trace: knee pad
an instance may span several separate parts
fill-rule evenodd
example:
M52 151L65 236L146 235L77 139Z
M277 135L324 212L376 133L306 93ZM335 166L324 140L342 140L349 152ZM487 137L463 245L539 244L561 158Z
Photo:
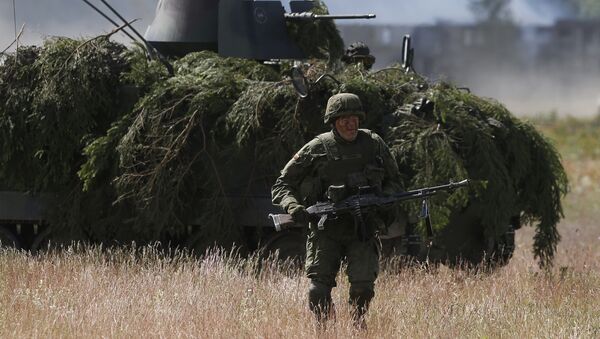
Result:
M312 310L318 310L316 309L324 310L330 306L331 302L331 287L327 285L317 281L312 280L310 284L308 293L309 305Z

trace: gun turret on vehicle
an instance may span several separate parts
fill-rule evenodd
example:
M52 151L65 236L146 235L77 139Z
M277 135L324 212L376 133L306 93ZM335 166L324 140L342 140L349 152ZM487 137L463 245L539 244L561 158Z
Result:
M350 19L373 19L377 16L373 14L355 15L321 15L309 12L302 12L300 13L285 13L284 17L287 20L327 20Z
M218 52L222 56L260 60L283 59L303 59L307 57L290 37L287 30L287 23L297 21L310 21L348 19L375 19L375 14L345 15L323 15L310 12L315 6L314 1L290 1L291 12L287 13L280 1L216 0L160 0L157 9L155 19L146 32L145 37L148 42L166 56L181 56L194 51L211 50Z

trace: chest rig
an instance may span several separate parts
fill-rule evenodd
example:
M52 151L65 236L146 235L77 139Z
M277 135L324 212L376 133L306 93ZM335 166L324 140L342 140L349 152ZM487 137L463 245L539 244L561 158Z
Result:
M376 186L381 183L372 175L379 168L378 159L377 144L368 130L359 130L357 137L353 142L338 141L333 132L325 133L317 136L324 147L327 156L325 161L318 164L317 173L321 181L320 186L325 190L331 186L344 186L348 195L357 193L359 187L368 186ZM324 196L327 192L323 191L320 196Z

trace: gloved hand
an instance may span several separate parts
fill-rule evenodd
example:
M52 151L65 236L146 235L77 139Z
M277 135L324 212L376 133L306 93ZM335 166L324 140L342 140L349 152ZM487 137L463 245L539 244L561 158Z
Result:
M294 206L289 207L288 212L292 217L295 222L300 223L307 224L310 220L310 215L306 210L306 208L302 205L294 205Z

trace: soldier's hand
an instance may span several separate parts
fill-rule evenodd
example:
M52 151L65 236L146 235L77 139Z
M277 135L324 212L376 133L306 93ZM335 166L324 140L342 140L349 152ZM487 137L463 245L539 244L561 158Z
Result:
M310 215L307 211L305 207L302 205L296 205L289 209L289 213L292 217L295 222L300 223L307 224L310 220Z

